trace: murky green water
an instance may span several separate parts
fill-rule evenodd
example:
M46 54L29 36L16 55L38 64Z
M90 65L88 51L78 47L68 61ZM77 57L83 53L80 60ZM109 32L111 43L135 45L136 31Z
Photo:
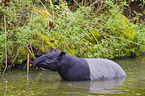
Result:
M97 81L86 81L76 82L66 81L62 81L58 73L50 71L43 71L45 72L39 71L30 71L29 76L29 78L27 78L26 71L14 70L15 71L5 73L5 79L0 78L0 95L3 96L51 96L92 96L96 95L101 96L107 95L122 96L135 96L139 95L141 96L145 96L145 56L141 56L143 57L139 57L131 59L127 59L115 60L118 64L119 63L126 72L127 74L127 78L109 80Z

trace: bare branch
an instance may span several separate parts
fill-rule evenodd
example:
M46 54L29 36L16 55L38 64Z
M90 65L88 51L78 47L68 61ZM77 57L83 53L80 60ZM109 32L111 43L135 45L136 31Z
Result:
M7 39L6 26L6 15L4 15L4 20L5 32L5 56L6 62L5 60L6 64L5 62L6 66L5 64L5 69L4 69L2 77L5 78L3 77L5 72L7 68L7 48L6 43L7 45Z
M21 51L22 50L18 51L15 57L12 61L12 63L13 65L18 55Z
M75 1L77 0L73 0L80 8L81 6Z
M31 55L31 57L32 55L35 60L36 58L35 56L34 53L32 53L27 44L26 47L28 51Z
M28 78L29 74L29 53L28 51L27 60L27 80L29 80L29 76Z

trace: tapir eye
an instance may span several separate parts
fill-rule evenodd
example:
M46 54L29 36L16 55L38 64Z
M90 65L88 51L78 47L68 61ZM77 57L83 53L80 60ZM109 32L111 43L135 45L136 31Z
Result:
M46 63L48 64L52 63L51 62L47 60Z
M45 62L49 64L50 62L51 64L51 59L49 59Z

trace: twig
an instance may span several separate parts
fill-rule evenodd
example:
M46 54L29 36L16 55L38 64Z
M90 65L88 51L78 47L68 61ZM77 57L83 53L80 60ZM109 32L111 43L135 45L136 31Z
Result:
M103 36L106 35L106 36L113 37L113 38L117 38L117 39L125 40L125 41L131 42L131 43L136 44L136 45L145 46L135 42L132 41L130 40L128 40L120 37L112 36L112 35L108 35L109 34L101 33L101 32L98 32L101 33ZM84 25L85 26L92 29L96 31L98 31L95 29L86 25ZM81 23L78 23L78 24L81 24ZM83 25L83 24L82 25Z
M45 9L48 15L49 13L50 17L51 15L47 10L46 6L39 0L39 1L43 6Z
M53 18L54 18L54 14L55 14L53 7L53 4L51 0L49 0L52 7Z
M6 93L8 89L7 86L8 81L6 79L4 82L6 85L6 90L4 92L4 96L6 96Z
M82 1L82 5L80 6L83 6L83 0Z
M27 80L29 80L29 76L28 78L29 74L29 53L28 51L27 60Z
M145 46L138 43L134 42L130 40L125 39L120 37L116 37L111 35L108 35L104 33L105 35L111 37L123 40L133 43L137 45L143 46Z
M23 26L24 27L26 25L27 21L28 20L26 20Z
M12 61L12 63L13 65L18 55L21 51L22 50L18 51L15 57Z
M97 14L100 10L102 6L103 1L101 1L98 3L99 5L97 8L95 12Z
M6 47L7 39L6 26L6 15L4 15L4 20L5 32L5 53L6 63L5 68L3 72L2 78L5 78L3 77L5 72L7 68L7 45Z
M131 2L127 2L129 3L125 5L128 7L129 15L128 17L131 18L131 9L129 5Z
M52 7L53 5L53 4L51 0L49 0L49 1L51 5Z
M89 31L99 46L99 43L94 34L89 30ZM81 24L80 22L79 24ZM78 23L78 22L77 21L77 23Z
M39 0L39 1L43 6L45 9L47 13L51 18L51 15L54 20L54 15L55 13L53 8L53 4L51 0L49 0L50 3L52 7L52 10L53 16L48 12L46 6ZM48 33L49 31L49 21L48 23ZM42 13L41 11L40 13L45 17ZM55 23L53 21L53 27Z
M76 57L71 50L65 41L63 41L64 43L67 47L73 56Z
M108 27L96 26L95 24L99 24L97 23L91 23L89 24L94 24L95 26L95 27L99 28L110 29L112 28ZM115 28L113 29L120 30L126 30L123 28Z
M31 53L34 55L33 49L31 45L30 43Z
M74 0L72 0L80 7L82 7Z
M90 6L90 7L95 5L99 0L97 0L93 2Z
M28 51L33 57L35 60L36 58L34 54L34 53L31 52L27 44L26 47Z
M77 25L80 29L80 31L81 29L83 33L84 32L88 38L92 39L91 40L93 39L81 28L76 24L76 27Z
M99 43L94 34L88 29L89 31L90 32L97 43L99 46Z

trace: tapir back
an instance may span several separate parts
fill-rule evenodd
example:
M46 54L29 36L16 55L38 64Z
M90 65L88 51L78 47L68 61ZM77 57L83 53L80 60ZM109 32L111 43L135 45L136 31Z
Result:
M116 63L110 60L106 59L85 59L87 62L89 66L90 70L90 80L100 80L105 79L120 78L126 76L126 74L122 68Z

